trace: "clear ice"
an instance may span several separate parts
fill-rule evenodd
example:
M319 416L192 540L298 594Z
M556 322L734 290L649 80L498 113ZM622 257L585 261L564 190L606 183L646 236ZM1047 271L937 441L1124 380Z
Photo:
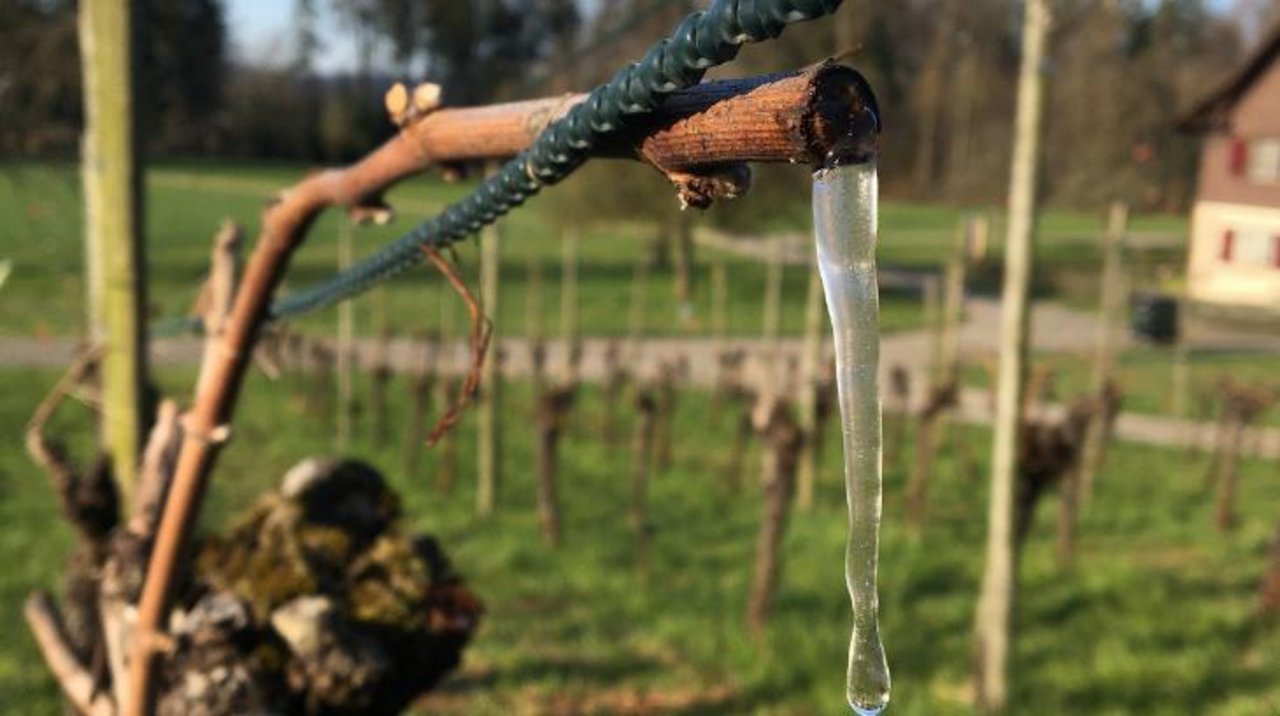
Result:
M852 607L853 623L847 673L847 702L859 716L873 716L882 712L889 701L890 679L878 623L877 574L881 510L882 434L879 386L879 313L876 265L878 180L874 161L820 169L813 176L813 206L817 260L833 330L839 399L841 413L849 523L845 571Z

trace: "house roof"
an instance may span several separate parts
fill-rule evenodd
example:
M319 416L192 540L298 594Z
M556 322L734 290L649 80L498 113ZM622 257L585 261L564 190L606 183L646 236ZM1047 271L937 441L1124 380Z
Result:
M1223 126L1229 113L1240 99L1280 56L1280 25L1276 25L1253 55L1241 68L1180 118L1177 123L1178 129L1187 132L1206 132Z

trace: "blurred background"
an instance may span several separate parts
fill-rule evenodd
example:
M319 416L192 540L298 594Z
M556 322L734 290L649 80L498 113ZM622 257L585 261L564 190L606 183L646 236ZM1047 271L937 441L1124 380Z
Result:
M757 166L750 193L702 212L680 210L667 179L637 162L594 162L499 224L498 299L485 304L500 337L496 426L469 411L444 445L419 453L417 436L442 413L466 368L464 306L433 271L412 271L349 304L290 322L300 346L250 376L234 443L225 451L202 526L217 531L306 455L343 454L369 461L401 495L406 522L437 537L487 610L460 668L419 704L423 713L841 713L849 601L843 585L845 513L838 423L811 252L811 174L798 166ZM1027 416L1022 442L1009 713L1280 713L1280 706L1280 188L1280 3L1273 0L1055 0L1046 62ZM714 79L793 70L834 56L866 75L883 114L880 217L886 485L880 595L895 692L891 713L973 713L972 620L983 565L991 419L1023 4L1012 0L847 0L834 18L796 26L712 73ZM256 237L264 204L317 169L353 162L396 134L382 101L394 81L440 83L446 106L476 105L584 91L607 79L703 4L686 0L140 0L134 4L135 112L140 177L143 312L154 327L194 314L213 236L226 218ZM73 532L59 520L57 499L19 445L23 426L93 323L86 287L81 150L84 90L75 1L0 0L0 388L0 552L8 566L0 580L0 704L23 714L59 711L58 691L16 615L33 587L57 588ZM319 281L466 195L484 167L460 179L429 172L387 193L398 217L388 226L352 227L334 211L320 216L286 278L286 292ZM749 419L762 380L794 406L810 464L777 549L782 565L762 627L750 601L758 531L772 499L758 478L780 446ZM159 392L185 401L196 374L199 340L157 329L150 375ZM544 544L535 487L547 441L558 442L562 544ZM49 424L87 461L98 445L92 401ZM1084 458L1087 431L1072 419L1109 412L1105 457ZM476 516L476 483L486 469L501 477L494 514ZM459 245L460 272L480 290L478 242ZM575 398L552 407L545 371L561 375ZM1084 462L1091 466L1088 495L1062 499ZM650 477L644 516L635 518L635 473ZM427 346L446 346L427 368Z

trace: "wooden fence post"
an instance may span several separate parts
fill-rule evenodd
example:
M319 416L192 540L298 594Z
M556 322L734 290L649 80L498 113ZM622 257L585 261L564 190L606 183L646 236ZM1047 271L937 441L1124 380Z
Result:
M84 186L88 332L92 340L106 342L102 363L102 438L125 505L131 503L143 442L148 429L146 413L147 345L144 315L146 304L146 267L143 237L144 225L135 134L133 64L133 4L125 0L83 0L78 13L85 119L82 170Z
M336 417L337 427L337 442L339 449L344 450L350 446L357 407L354 391L354 374L356 355L354 336L354 304L348 301L337 305L337 373L338 413ZM353 228L350 220L340 220L337 251L337 264L339 272L346 269L354 262L352 239Z
M822 285L819 271L815 268L810 270L806 299L804 338L800 369L798 408L798 418L799 426L805 437L800 451L797 484L797 506L806 512L812 508L819 466L816 449L819 444L816 434L820 422L818 414L818 379L826 319Z
M1103 239L1104 249L1104 263L1099 312L1099 323L1091 376L1091 394L1100 402L1109 384L1115 379L1115 346L1118 320L1122 309L1124 274L1122 254L1128 219L1128 206L1122 202L1116 202L1110 208L1107 229ZM1100 419L1091 421L1086 435L1080 467L1079 479L1070 481L1073 485L1078 483L1081 493L1080 500L1086 504L1091 500L1097 475L1105 459L1106 447L1112 428L1112 421L1103 413L1099 413Z
M1051 18L1047 0L1027 0L1025 7L1012 166L1009 195L1009 224L1006 244L996 408L985 570L975 618L975 687L977 707L988 712L1003 711L1006 701L1011 615L1015 597L1013 518L1018 434L1022 416L1029 310L1029 293L1044 87L1042 69Z
M413 343L417 354L417 361L413 368L413 380L411 390L411 409L404 440L403 452L404 456L404 471L407 479L412 480L417 477L420 465L423 445L426 434L426 419L431 407L433 389L436 381L436 363L440 349L436 336L424 332L419 334Z
M657 420L658 402L653 392L647 385L637 390L635 400L637 419L634 427L631 496L628 518L634 533L636 562L642 573L648 571L650 563L650 543L651 529L647 509L647 486L654 448L655 429Z
M501 348L500 332L495 328L491 336L489 348L482 366L481 385L477 408L478 442L476 506L478 515L485 517L494 513L501 476L502 435L501 414L502 378L497 356ZM480 240L481 259L480 263L481 303L485 312L491 317L498 315L500 296L499 292L501 264L500 235L496 225L490 225L481 231Z

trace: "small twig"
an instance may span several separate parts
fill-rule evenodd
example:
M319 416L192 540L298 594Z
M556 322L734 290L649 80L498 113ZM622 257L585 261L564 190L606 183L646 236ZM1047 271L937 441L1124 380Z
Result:
M470 367L455 402L449 406L427 438L427 444L433 447L459 420L463 411L474 397L479 388L481 371L492 333L492 322L484 313L475 297L457 272L455 266L447 260L433 247L427 247L422 251L444 276L466 304L471 321L470 349L472 358Z
M181 442L181 427L177 403L171 400L164 400L159 404L156 421L144 451L135 503L128 524L130 531L148 538L154 533L176 462Z
M88 716L114 716L116 712L115 702L109 695L98 690L96 681L83 664L78 661L67 642L66 630L56 606L51 598L43 592L36 592L29 597L24 607L24 616L44 659L69 701L79 712Z

